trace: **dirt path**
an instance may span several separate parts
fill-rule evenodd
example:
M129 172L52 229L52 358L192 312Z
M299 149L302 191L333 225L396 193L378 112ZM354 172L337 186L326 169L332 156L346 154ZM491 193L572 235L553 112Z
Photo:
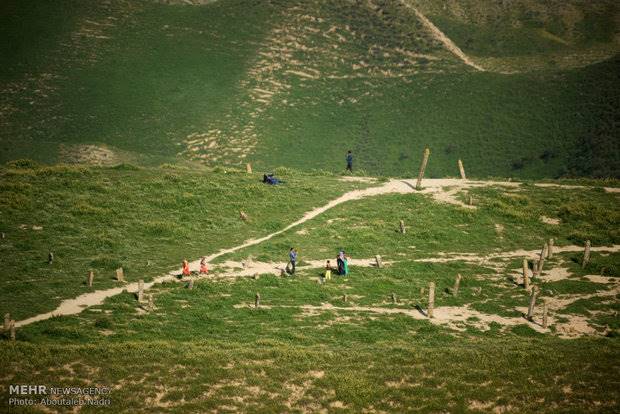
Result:
M460 48L437 27L423 14L416 8L409 4L407 0L401 0L401 3L406 7L412 10L427 29L430 30L434 37L443 44L446 48L448 50L456 56L467 65L474 68L479 71L485 71L485 69L473 62Z
M302 224L343 203L368 197L390 194L402 194L415 192L415 180L401 180L393 179L380 185L360 190L350 191L320 207L314 209L306 213L303 217L280 230L260 238L248 240L241 244L227 249L223 249L206 257L208 263L219 257L231 253L259 244ZM77 314L89 307L102 304L105 299L120 294L125 290L131 293L137 292L139 283L135 282L118 287L86 293L75 298L64 300L55 310L41 314L16 322L16 328L56 316ZM465 204L455 197L459 191L474 187L502 186L517 187L521 184L517 182L483 181L478 181L455 179L426 179L422 182L424 188L416 193L431 195L437 201L460 206L466 208L477 208ZM244 276L248 276L258 273L272 273L281 271L282 264L262 264L262 269L258 267L245 269L240 272L232 269L227 273ZM448 254L439 258L423 259L419 260L449 261L453 260L476 261L498 257L505 253L497 253L484 257L465 254ZM158 277L143 285L146 291L155 284L173 280L182 271L178 269ZM352 266L369 266L374 259L352 260ZM515 251L508 253L515 257L526 256L532 256L538 252ZM200 259L190 263L190 270L199 271ZM311 263L309 267L321 267L324 262ZM582 248L576 246L566 246L576 251ZM240 263L233 263L231 267L242 267ZM594 247L593 252L605 248Z
M301 218L278 231L257 239L252 239L234 247L221 250L207 257L207 263L219 257L251 246L259 244L302 224L343 203L368 197L394 193L410 193L415 191L415 184L413 180L391 180L381 185L359 190L350 191L320 207L314 209L308 212ZM16 322L16 328L59 315L71 315L79 313L88 307L102 304L105 299L120 294L125 290L130 293L137 292L139 283L135 282L119 287L86 293L75 298L64 300L55 310L41 314ZM466 182L461 180L442 179L432 180L424 180L424 189L422 193L439 194L444 186L457 187L462 188ZM158 277L144 285L145 291L155 284L173 280L180 270L176 270ZM190 263L190 270L199 271L200 261L199 259ZM259 272L256 268L252 274ZM457 204L458 200L452 200Z
M534 250L527 250L519 249L513 251L499 252L491 253L487 255L481 255L474 253L440 253L440 257L423 258L414 260L420 262L442 263L456 261L473 262L482 264L494 259L507 259L522 258L537 259L540 255L540 249ZM566 246L554 246L554 253L577 252L583 252L584 246L568 245ZM620 245L615 245L611 246L595 246L591 248L591 252L607 252L612 253L620 251Z

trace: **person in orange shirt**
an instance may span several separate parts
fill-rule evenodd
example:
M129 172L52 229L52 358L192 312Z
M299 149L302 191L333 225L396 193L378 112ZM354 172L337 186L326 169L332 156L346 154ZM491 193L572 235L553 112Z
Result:
M202 274L206 274L208 273L208 269L206 259L207 258L203 256L201 259L200 264L200 273Z
M189 264L186 258L185 260L184 258L182 268L182 272L183 276L188 276L190 275L190 271Z

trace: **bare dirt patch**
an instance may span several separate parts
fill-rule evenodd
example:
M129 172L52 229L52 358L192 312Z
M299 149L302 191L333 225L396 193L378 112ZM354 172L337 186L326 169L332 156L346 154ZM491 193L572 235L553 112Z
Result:
M80 145L66 146L61 144L59 148L59 158L62 162L95 165L113 165L119 163L121 159L116 152L106 146L88 145Z
M561 220L557 218L552 218L545 216L541 216L540 219L541 222L546 224L555 225L559 225L561 222Z

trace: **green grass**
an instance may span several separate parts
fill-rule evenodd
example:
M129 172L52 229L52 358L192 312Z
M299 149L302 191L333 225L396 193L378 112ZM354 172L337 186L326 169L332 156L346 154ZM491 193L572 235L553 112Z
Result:
M455 344L439 349L394 338L384 344L386 352L378 353L372 348L361 345L354 349L302 348L281 343L264 341L248 346L221 347L204 341L172 346L162 341L99 345L48 346L43 354L40 347L24 344L17 346L2 344L3 366L13 366L19 360L22 367L37 371L36 380L41 383L53 383L59 375L83 374L75 385L106 384L119 386L110 393L115 412L192 412L196 411L295 412L321 409L338 410L329 405L338 401L345 405L339 412L359 412L366 408L392 412L431 412L445 410L456 412L478 412L472 402L486 403L490 407L506 407L519 412L582 411L585 407L583 401L596 402L596 412L612 412L617 408L611 401L617 398L614 362L618 352L618 345L605 340L563 341L545 341L538 339L523 341L505 340L494 343L476 342L474 347ZM24 370L12 377L18 383L31 381L33 377ZM154 405L156 394L164 391L160 405ZM324 377L316 378L312 373L324 371ZM565 357L588 354L588 359ZM548 353L550 346L564 351ZM373 362L361 366L362 358Z
M0 217L0 227L7 237L0 241L3 259L0 312L10 312L19 319L53 309L61 300L91 290L84 286L87 272L92 269L96 275L94 290L114 287L114 270L122 265L128 281L150 278L179 267L184 257L191 260L279 230L302 216L306 211L323 204L350 189L359 188L360 184L342 182L333 177L321 177L321 188L314 185L315 177L291 172L279 177L286 180L286 184L272 187L260 183L261 176L229 171L214 172L203 168L164 167L141 169L125 166L113 168L61 166L1 169L0 204L3 213ZM52 265L47 264L48 251L54 252L55 259ZM248 223L239 219L240 210L250 217ZM42 230L33 230L31 226L41 226Z
M546 263L546 268L568 267L569 278L549 283L535 276L531 282L541 287L540 300L575 298L568 306L552 311L553 324L547 333L536 332L521 315L530 295L512 280L512 269L520 269L520 258L467 262L428 263L415 260L445 252L484 254L521 248L538 249L545 239L555 237L557 245L582 243L587 235L597 246L617 243L617 196L597 188L568 191L525 184L516 192L494 187L473 189L477 210L439 203L422 194L384 195L345 203L277 237L218 259L285 260L289 245L299 246L301 262L332 257L340 247L359 259L381 254L391 264L381 269L352 266L350 276L318 285L319 269L300 269L295 277L230 278L197 280L192 291L184 283L168 282L153 287L155 311L144 311L133 294L124 292L76 315L52 318L17 329L18 343L0 340L0 390L14 383L110 386L114 412L191 412L195 411L294 412L324 408L346 412L381 410L389 412L444 410L470 412L507 408L521 412L580 411L595 404L599 412L617 411L617 317L617 298L609 286L582 278L589 274L616 275L618 253L593 253L590 265L582 271L578 253L560 253ZM61 300L90 290L83 286L87 269L96 270L95 290L115 286L114 269L122 264L128 280L149 279L177 267L184 256L192 259L277 230L346 191L368 184L346 183L328 174L314 176L282 168L276 171L287 183L276 188L259 183L259 176L231 170L176 166L140 168L125 163L119 167L41 166L25 159L2 168L3 275L2 310L19 319L52 309ZM471 313L460 321L431 323L422 315L428 304L428 285L435 281L437 310L455 308ZM601 336L572 339L557 338L571 318L584 317ZM450 293L457 272L463 276L458 297ZM542 224L539 216L562 218L559 225ZM508 326L485 319L492 315L514 321ZM57 257L51 266L44 261L50 247ZM397 233L400 218L407 223L407 234ZM241 209L251 217L246 224L237 217ZM261 294L261 308L253 309L255 293ZM534 322L540 323L540 308Z
M435 257L437 251L486 254L496 251L507 251L521 249L539 249L547 239L554 237L557 245L577 244L583 246L588 238L595 245L610 245L620 243L617 227L619 220L616 194L592 189L577 191L549 188L540 188L526 184L517 192L498 187L473 189L469 191L476 201L477 211L446 204L438 203L427 196L415 194L389 195L368 198L354 203L343 204L304 224L301 229L292 229L264 243L231 255L239 260L250 254L262 261L280 261L276 253L291 245L299 247L301 259L322 259L333 258L341 248L355 258L372 258L378 253L386 260L399 260L410 258ZM562 219L559 225L544 224L540 220L541 216ZM403 235L398 232L400 219L405 222L407 233ZM500 234L496 231L496 224L504 227ZM614 269L612 257L606 267ZM465 192L456 196L465 199Z
M612 2L552 2L410 1L488 72L476 72L447 51L398 0L375 0L370 4L336 0L221 0L204 6L168 5L149 0L101 2L6 0L0 6L0 155L0 217L0 312L18 320L53 310L63 299L118 286L113 270L122 265L127 281L148 280L180 267L183 257L192 260L279 230L345 192L372 184L339 181L346 150L354 150L355 174L381 176L375 185L416 174L424 147L432 149L426 177L457 176L456 159L462 159L469 177L515 177L591 187L578 189L542 188L527 180L520 188L484 187L456 193L457 200L475 199L476 210L440 203L421 193L383 195L344 203L272 239L214 260L285 262L290 245L299 248L300 268L295 277L218 277L196 280L193 290L174 280L152 287L155 309L147 312L132 293L123 292L75 315L56 317L18 328L16 342L0 331L0 412L41 412L40 408L7 406L9 384L111 387L109 412L238 412L261 413L284 412L619 412L620 395L618 298L619 252L593 252L590 263L582 269L580 252L557 253L530 282L541 289L533 323L524 320L530 294L513 279L521 270L521 256L481 259L495 253L538 249L552 236L557 246L592 243L594 247L620 245L618 195L601 187L618 187L620 150L617 138L618 87L617 5ZM311 260L332 259L341 248L354 258L383 257L385 268L351 266L351 276L319 284L320 269L302 268ZM436 320L425 319L429 282L435 282ZM542 300L550 302L551 328L540 333ZM263 172L273 171L287 183L273 187L259 182ZM480 257L470 260L422 261L453 252ZM595 335L578 337L570 321L584 322ZM458 297L451 292L456 274L463 275ZM565 268L567 277L553 280L550 269ZM90 269L96 273L93 289L84 285ZM58 161L105 164L101 167L62 164ZM557 225L542 223L540 216L561 220ZM405 220L407 234L398 233L398 221ZM255 174L245 174L245 163L251 161ZM260 293L261 307L253 308L255 294ZM49 250L54 252L54 264L46 263ZM599 284L591 275L610 277ZM80 412L104 411L84 406Z
M597 412L611 412L617 408L617 339L591 339L563 340L534 332L524 324L505 331L495 324L485 334L470 327L461 333L402 315L378 314L339 310L306 315L299 306L326 303L340 307L363 306L411 308L426 301L417 292L431 280L438 282L437 306L458 306L469 303L487 303L498 299L497 293L516 289L484 276L486 269L458 264L434 265L409 263L381 269L354 269L351 277L321 286L313 282L314 273L303 272L296 278L263 277L258 280L199 281L191 291L179 284L164 284L155 289L156 311L137 315L134 295L123 294L77 316L56 318L20 329L18 344L0 343L4 376L0 384L29 382L53 383L58 376L72 378L71 385L99 384L114 387L111 396L115 411L159 412L169 410L184 412L207 409L258 412L315 410L340 401L344 412L356 412L373 407L387 411L433 411L440 409L475 412L477 402L524 412L555 412L559 410L582 410L587 404L597 404ZM450 275L458 271L465 276L458 299L443 293L443 288L452 285ZM262 292L262 309L250 309L255 291ZM398 292L399 302L395 305L386 303L389 292ZM342 291L348 293L351 302L341 302ZM472 294L475 287L482 287L483 296ZM520 305L527 303L527 295L523 292ZM155 395L162 392L163 399L156 403ZM523 391L524 377L530 385Z
M170 6L148 1L131 2L117 1L87 7L63 0L62 7L33 2L5 1L2 25L3 42L0 58L6 70L0 75L3 128L1 134L0 161L27 157L48 162L71 159L67 154L85 143L104 147L113 152L113 160L152 165L178 160L197 159L213 165L251 162L265 170L281 165L306 170L342 171L345 150L353 149L356 169L375 175L410 175L416 170L424 146L432 147L428 176L457 175L456 160L462 158L471 177L508 176L535 178L569 176L618 177L617 111L618 61L612 38L616 6L610 2L600 4L570 3L576 17L570 23L554 8L546 4L535 10L524 1L500 11L490 4L487 19L477 15L481 5L476 2L465 4L461 18L453 8L439 9L431 2L419 1L414 3L469 54L497 59L516 59L517 74L477 73L466 67L431 37L411 11L395 1L380 1L381 16L370 8L341 1L281 2L219 1L202 7ZM217 147L203 147L185 142L193 132L214 137ZM561 63L530 71L529 57L542 61L554 59ZM254 88L275 92L268 104L256 100ZM290 74L289 70L321 73L319 79L308 79ZM540 30L571 40L569 46L540 34ZM588 60L589 52L607 48L606 55ZM579 58L585 62L562 66Z

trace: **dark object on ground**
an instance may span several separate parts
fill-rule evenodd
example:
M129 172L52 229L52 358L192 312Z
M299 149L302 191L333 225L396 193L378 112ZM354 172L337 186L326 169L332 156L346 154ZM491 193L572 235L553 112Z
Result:
M263 180L262 182L267 184L274 185L284 183L284 181L282 181L273 176L273 174L264 174L263 176Z

